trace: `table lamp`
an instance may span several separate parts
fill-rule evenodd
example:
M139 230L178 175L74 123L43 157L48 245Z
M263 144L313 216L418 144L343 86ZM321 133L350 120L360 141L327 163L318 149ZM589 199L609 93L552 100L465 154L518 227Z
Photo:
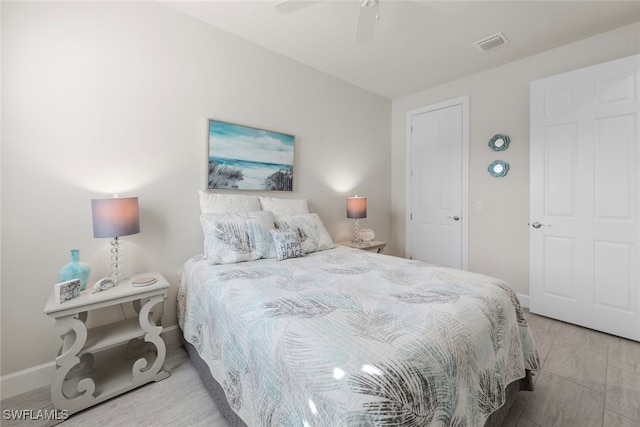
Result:
M360 197L356 195L347 198L347 218L351 219L355 219L353 239L352 242L360 244L361 240L359 234L359 219L366 218L366 197Z
M139 218L138 201L138 197L120 198L115 194L113 198L105 199L92 199L92 209L93 231L94 237L99 238L109 237L113 239L111 243L111 270L112 268L111 278L116 285L126 277L122 277L121 268L121 258L122 248L119 237L135 234L140 231Z

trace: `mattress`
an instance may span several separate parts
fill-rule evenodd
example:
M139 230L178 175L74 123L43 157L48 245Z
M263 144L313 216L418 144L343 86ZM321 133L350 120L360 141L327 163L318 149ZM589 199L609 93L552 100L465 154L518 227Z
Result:
M279 261L272 259L212 266L201 256L192 257L183 265L178 298L178 314L185 341L194 348L224 392L229 406L248 425L291 425L314 426L345 425L483 425L488 417L505 403L507 386L538 368L538 355L522 309L514 293L506 283L491 277L339 246L334 249L311 253L304 257Z

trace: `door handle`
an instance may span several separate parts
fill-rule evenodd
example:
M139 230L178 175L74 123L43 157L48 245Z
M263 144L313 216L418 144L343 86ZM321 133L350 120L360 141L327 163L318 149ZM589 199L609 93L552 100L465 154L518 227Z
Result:
M542 227L543 226L547 227L551 227L551 224L547 224L538 222L536 221L531 224L533 228L538 229Z
M460 218L460 217L456 215L454 216L447 216L447 218L450 218L454 220L454 221L458 221Z

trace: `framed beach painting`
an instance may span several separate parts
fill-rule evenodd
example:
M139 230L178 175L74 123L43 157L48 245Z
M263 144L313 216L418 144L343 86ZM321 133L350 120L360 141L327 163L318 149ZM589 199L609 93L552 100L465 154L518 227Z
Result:
M208 146L208 189L262 190L293 191L294 136L286 134L225 122L209 119Z

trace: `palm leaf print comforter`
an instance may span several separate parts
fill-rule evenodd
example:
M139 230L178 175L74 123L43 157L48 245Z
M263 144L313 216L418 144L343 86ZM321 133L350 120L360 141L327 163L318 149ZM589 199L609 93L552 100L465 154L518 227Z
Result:
M525 317L514 293L505 282L482 275L339 246L334 249L309 254L305 257L279 261L272 259L212 266L201 256L190 258L182 268L178 300L178 317L185 339L195 347L225 391L230 406L250 426L481 426L490 414L504 403L506 385L525 376L525 369L538 370L538 358Z

